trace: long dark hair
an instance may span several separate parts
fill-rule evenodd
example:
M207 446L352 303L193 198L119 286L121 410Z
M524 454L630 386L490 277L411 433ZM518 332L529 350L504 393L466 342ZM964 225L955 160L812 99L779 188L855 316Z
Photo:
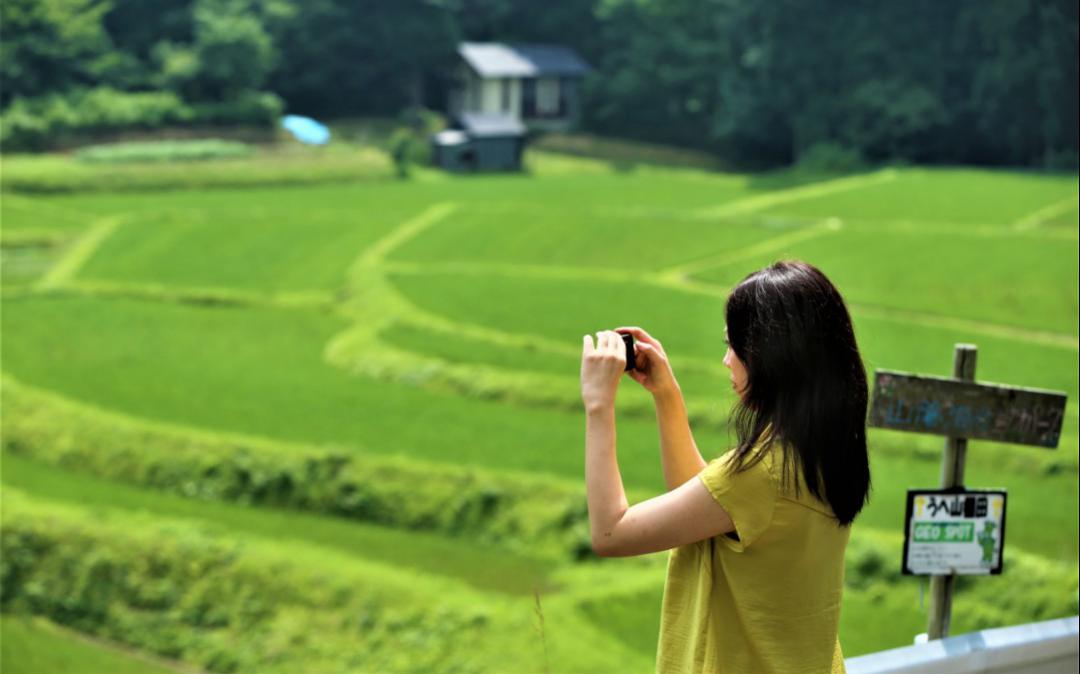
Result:
M797 462L811 494L829 504L842 525L851 524L869 498L870 474L866 440L867 378L846 304L837 289L819 269L800 260L781 260L747 276L728 294L725 311L729 345L748 371L743 397L735 403L728 423L735 426L738 442L730 469L735 473L759 462L775 441L782 447L782 480L786 483ZM798 495L799 481L793 481ZM760 444L761 452L752 451Z

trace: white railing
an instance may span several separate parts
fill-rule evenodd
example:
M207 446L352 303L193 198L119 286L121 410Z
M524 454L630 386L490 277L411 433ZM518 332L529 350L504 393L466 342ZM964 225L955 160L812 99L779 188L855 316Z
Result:
M980 631L914 645L846 659L845 666L848 674L1076 674L1080 665L1080 642L1077 616L1034 623Z

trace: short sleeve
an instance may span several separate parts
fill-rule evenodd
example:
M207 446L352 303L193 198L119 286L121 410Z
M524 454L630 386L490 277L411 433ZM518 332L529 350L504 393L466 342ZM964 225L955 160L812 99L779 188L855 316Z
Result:
M738 541L726 535L716 537L734 551L741 552L752 545L770 525L778 496L778 486L765 459L738 473L728 474L727 466L734 455L733 450L709 463L698 475L715 500L722 506L734 523Z

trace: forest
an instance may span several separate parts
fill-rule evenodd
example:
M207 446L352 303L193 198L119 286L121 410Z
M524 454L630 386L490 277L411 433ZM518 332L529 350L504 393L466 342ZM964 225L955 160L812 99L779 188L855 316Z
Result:
M636 0L206 0L4 0L0 52L2 140L6 152L46 150L59 133L204 124L271 126L285 112L322 118L393 117L417 106L443 111L460 41L558 43L576 49L593 68L583 85L583 131L700 149L745 166L789 164L810 152L832 152L865 159L1063 169L1078 165L1078 4L1073 0L860 1Z

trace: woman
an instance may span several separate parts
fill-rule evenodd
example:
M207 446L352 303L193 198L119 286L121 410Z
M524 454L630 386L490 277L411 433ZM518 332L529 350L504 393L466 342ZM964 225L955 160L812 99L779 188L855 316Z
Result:
M738 445L710 463L702 459L690 431L682 396L661 343L636 326L598 333L595 347L589 334L584 337L581 380L587 420L586 476L593 549L601 556L641 555L670 549L656 665L657 674L703 672L810 674L845 672L838 636L845 552L852 523L868 498L870 477L865 435L868 392L866 375L844 300L830 281L815 266L799 261L779 261L744 278L730 293L725 306L727 352L724 358L737 398L729 423L735 426ZM614 400L627 358L620 332L630 332L638 341L630 376L655 396L667 493L628 508L616 462Z

